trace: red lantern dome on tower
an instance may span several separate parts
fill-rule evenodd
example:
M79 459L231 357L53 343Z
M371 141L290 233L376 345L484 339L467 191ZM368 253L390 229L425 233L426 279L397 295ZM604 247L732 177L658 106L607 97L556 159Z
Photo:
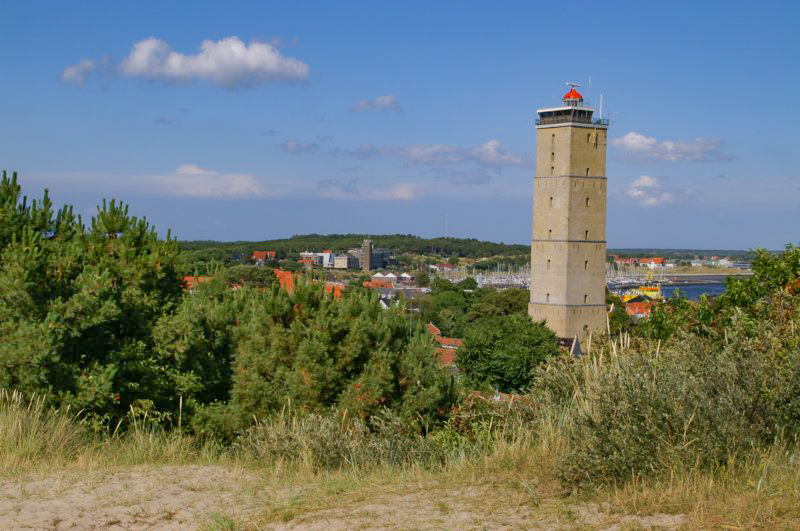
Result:
M577 84L571 83L566 83L570 86L570 90L563 96L562 100L566 105L571 106L578 106L583 103L583 98L581 94L576 90Z
M564 95L563 100L578 100L582 101L583 99L582 95L573 87L571 87L571 89Z

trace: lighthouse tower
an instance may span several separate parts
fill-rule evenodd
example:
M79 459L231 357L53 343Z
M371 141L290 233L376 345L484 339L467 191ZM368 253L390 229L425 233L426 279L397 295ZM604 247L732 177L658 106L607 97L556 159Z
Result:
M593 118L594 109L585 106L576 84L570 84L570 90L562 97L563 106L538 110L536 150L536 173L534 178L533 229L531 249L531 280L529 314L533 320L546 320L547 324L559 337L583 340L588 333L605 328L606 190L605 166L608 120Z

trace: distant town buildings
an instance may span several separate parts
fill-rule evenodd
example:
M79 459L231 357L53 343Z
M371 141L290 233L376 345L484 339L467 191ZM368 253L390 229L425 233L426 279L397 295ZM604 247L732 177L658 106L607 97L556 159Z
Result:
M336 255L334 258L334 269L359 269L359 261L357 257L348 253L349 254Z
M300 253L297 262L308 268L318 267L336 269L361 269L365 271L388 267L392 258L392 251L388 249L374 248L371 240L365 240L360 247L350 249L345 252L337 253L330 249L326 249L321 252L316 252L307 250ZM254 264L262 266L266 264L277 260L277 251L257 250L252 252L250 257Z
M681 265L693 267L710 267L731 268L748 269L751 264L744 262L735 262L729 257L712 256L708 258L704 258L696 257L690 260L668 259L664 257L620 257L617 255L611 255L614 264L618 267L644 267L655 270L662 269L671 269Z

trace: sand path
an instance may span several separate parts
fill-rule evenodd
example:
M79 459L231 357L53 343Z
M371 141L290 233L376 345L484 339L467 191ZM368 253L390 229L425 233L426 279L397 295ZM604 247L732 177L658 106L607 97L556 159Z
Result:
M684 522L680 515L629 516L611 515L595 504L567 504L555 499L537 499L535 489L505 484L448 486L433 484L392 484L331 495L309 486L284 487L274 480L264 481L255 472L216 466L186 466L146 467L107 472L74 472L0 480L0 530L55 530L74 529L87 530L270 529L274 530L427 529L677 529Z

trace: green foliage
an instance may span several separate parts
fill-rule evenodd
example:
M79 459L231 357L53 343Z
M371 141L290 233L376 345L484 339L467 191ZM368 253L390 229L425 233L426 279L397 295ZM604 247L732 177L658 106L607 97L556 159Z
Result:
M647 320L638 327L641 334L649 338L666 340L674 336L680 331L690 331L697 334L708 336L730 324L742 311L752 316L763 318L763 311L769 298L781 291L800 294L800 287L797 283L800 276L800 249L790 245L781 253L771 253L761 250L757 251L752 267L753 275L748 277L728 277L725 293L713 299L702 297L698 302L691 302L679 296L673 298L665 304L658 305Z
M786 288L800 277L800 248L792 245L787 245L783 253L775 254L760 249L756 251L755 258L752 264L753 276L744 278L729 277L725 292L720 298L720 304L740 307L749 306L774 291Z
M754 448L769 446L783 438L793 440L800 431L800 349L800 335L793 324L800 315L799 301L779 292L764 310L766 319L752 317L741 311L727 324L709 334L684 331L653 354L653 343L635 343L629 352L601 361L596 355L539 378L533 400L558 409L567 404L575 406L575 413L568 424L566 433L571 449L559 467L562 478L571 483L586 484L627 481L633 476L667 473L675 467L713 469Z
M517 288L513 288L502 290L497 290L490 287L478 290L473 298L469 308L466 313L466 319L467 323L473 323L483 318L492 317L498 317L514 315L527 315L527 311L530 294L527 289Z
M415 279L417 286L422 287L428 287L430 284L430 275L426 272L423 271L416 274Z
M279 410L288 398L294 407L304 411L319 412L334 408L365 419L388 407L399 416L422 427L438 422L446 413L455 398L452 381L434 359L430 338L419 323L410 323L403 309L380 310L375 294L359 291L346 294L339 301L325 294L319 285L300 282L292 294L276 289L252 300L243 316L234 374L231 405L242 418L266 417Z
M224 270L223 275L226 282L230 285L235 285L262 288L269 288L276 283L277 279L275 274L272 268L263 266L243 265L234 265Z
M130 216L125 205L112 201L99 207L88 231L66 206L54 215L47 192L42 200L28 204L16 182L16 174L9 179L4 172L0 187L0 336L0 386L16 388L27 393L48 392L51 400L70 404L100 421L108 422L125 413L130 406L141 401L152 404L154 397L162 397L171 384L158 360L151 355L153 326L162 313L174 309L180 300L182 288L177 273L178 246L169 238L161 240L145 220Z
M288 398L304 411L344 410L365 419L386 408L421 429L441 421L456 398L452 381L435 362L431 340L419 323L410 323L402 309L382 312L374 295L355 289L338 300L325 293L321 284L300 281L292 294L278 287L272 269L252 266L212 267L212 280L194 287L191 293L183 293L178 247L172 239L160 240L146 221L129 215L127 205L113 201L102 204L87 230L67 207L54 215L49 197L28 204L15 180L4 175L0 187L0 385L30 394L46 393L51 403L79 408L96 428L113 427L121 420L144 417L166 424L182 421L203 433L222 432L229 437L256 417L271 416Z
M468 386L475 388L483 388L487 387L505 392L514 392L529 389L533 382L533 370L541 363L558 352L557 337L541 322L533 323L527 315L512 315L505 317L492 317L481 320L468 328L464 341L464 346L458 351L457 362Z
M432 322L441 329L443 336L454 337L463 337L469 327L481 319L514 315L526 316L529 297L528 290L515 288L503 290L497 290L492 287L477 289L477 283L470 277L457 284L441 278L435 278L432 284L431 295L419 299L418 304L423 320Z
M627 313L623 302L621 298L613 294L606 288L606 305L614 307L609 315L609 324L611 335L618 335L624 332L630 332L634 326L634 321Z

